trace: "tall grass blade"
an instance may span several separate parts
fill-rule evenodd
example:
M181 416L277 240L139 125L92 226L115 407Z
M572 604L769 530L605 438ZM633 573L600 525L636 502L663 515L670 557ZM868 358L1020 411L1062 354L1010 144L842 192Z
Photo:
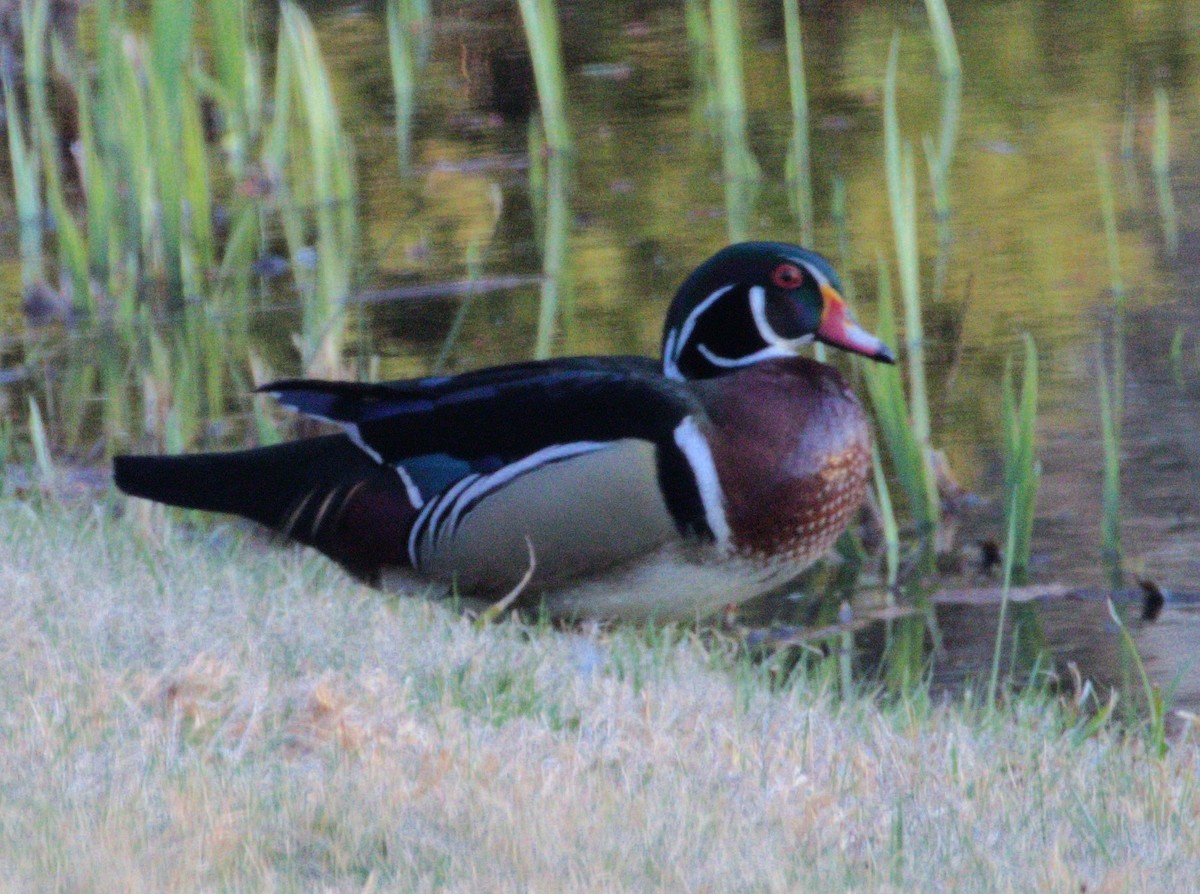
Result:
M1124 583L1120 517L1120 456L1124 410L1125 382L1125 324L1127 295L1124 283L1117 226L1115 195L1107 157L1099 142L1096 147L1097 173L1106 250L1114 299L1111 376L1105 365L1103 344L1098 355L1098 370L1104 467L1102 502L1102 554L1113 588L1119 588Z
M1169 361L1173 379L1177 386L1183 388L1185 383L1183 352L1185 335L1185 329L1183 325L1178 325L1173 335L1169 351Z
M1006 510L1008 521L1003 561L1003 577L1000 608L994 647L988 691L988 708L990 713L995 711L998 687L1001 650L1005 628L1007 623L1007 615L1011 585L1017 532L1018 516L1015 507L1009 505Z
M1002 387L1002 426L1004 434L1004 489L1006 510L1014 515L1005 526L1013 531L1011 574L1013 582L1018 585L1027 584L1037 494L1040 478L1040 465L1037 460L1035 443L1038 395L1038 376L1037 353L1032 336L1025 334L1023 376L1019 405L1014 390L1014 375L1011 357L1006 364Z
M921 475L920 484L926 489L919 516L929 524L928 536L935 535L939 514L939 502L932 467L932 438L925 369L923 323L922 319L917 238L915 174L911 145L901 139L896 97L899 38L895 34L889 51L884 94L884 126L887 184L905 320L905 344L909 377L909 400L913 433L920 450Z
M736 0L711 0L710 16L716 74L717 99L722 145L723 174L726 186L727 231L731 241L741 241L749 237L749 219L754 200L760 169L749 147L747 135L747 123L741 42L741 33Z
M845 293L844 296L850 305L854 306L856 302L856 288L854 283L852 250L850 238L845 179L840 174L835 172L832 179L831 216L834 229L839 261Z
M27 143L8 68L0 65L3 84L9 154L18 220L22 287L27 288L44 279L44 261L42 251L42 237L43 221L40 155L36 147Z
M1167 754L1168 748L1166 737L1166 699L1150 678L1139 650L1126 623L1110 597L1107 601L1107 606L1110 617L1120 630L1122 642L1127 656L1132 659L1135 668L1145 696L1149 717L1148 722L1150 743L1157 757L1162 758Z
M245 135L255 124L252 94L248 89L253 83L252 69L254 65L247 5L247 0L208 0L206 7L214 38L210 43L216 80L220 88L220 100L226 117L225 130L227 136L244 139Z
M709 121L717 112L715 69L712 35L707 13L705 0L684 0L685 24L693 85L698 87L701 102L694 108L699 108L701 120L694 122L694 129L699 130L708 126Z
M1108 571L1111 586L1117 590L1123 583L1123 558L1120 513L1120 441L1119 424L1116 412L1115 379L1111 380L1105 367L1102 347L1097 356L1099 396L1104 463L1102 493L1102 557Z
M937 149L938 167L944 177L948 175L956 143L961 101L961 62L956 40L945 0L924 0L938 61L939 74L943 82L942 105L939 140Z
M394 96L396 137L401 171L407 173L411 164L412 128L415 107L417 54L415 27L419 24L412 19L413 5L409 0L387 0L387 25L389 56Z
M802 245L812 246L815 238L809 138L809 118L806 81L804 69L802 28L797 0L784 0L784 12L787 56L792 117L792 132L787 159L788 179L792 187L789 193L793 210L799 221Z
M38 403L35 398L29 397L29 422L31 443L34 451L35 466L43 486L50 487L55 483L56 477L55 467L51 457L49 440Z
M570 217L568 198L569 159L561 153L552 153L547 160L545 175L545 213L543 219L542 279L534 356L539 360L550 356L557 323L560 317L560 304L567 290L567 259L569 239Z
M571 138L565 110L565 77L556 5L555 0L518 0L532 62L547 142L552 151L560 153L570 152Z
M1170 104L1165 88L1159 84L1154 91L1154 116L1152 166L1158 203L1159 213L1167 254L1173 258L1177 253L1179 245L1179 224L1170 179Z
M929 503L930 489L925 479L929 473L922 446L917 440L909 421L910 413L899 368L872 363L862 368L879 432L890 456L922 539L931 544L932 533L936 524L936 508ZM896 343L896 325L893 307L891 281L881 257L878 261L878 308L875 325L876 333L888 343Z
M899 531L888 485L879 454L878 445L872 444L873 475L876 499L879 507L885 547L886 588L887 592L886 601L889 606L894 604L899 575L900 557L900 546Z
M306 129L312 176L311 189L317 239L315 288L307 290L304 312L303 361L307 374L335 378L341 377L341 355L346 322L345 306L358 247L356 200L349 141L342 130L328 75L311 23L306 15L292 2L282 6L281 46L290 59L290 69Z

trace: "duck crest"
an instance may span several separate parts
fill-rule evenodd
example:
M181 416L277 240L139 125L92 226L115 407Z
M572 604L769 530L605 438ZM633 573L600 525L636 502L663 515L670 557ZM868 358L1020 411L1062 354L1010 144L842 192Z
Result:
M836 369L812 360L796 358L760 363L734 374L737 380L718 389L697 385L712 425L707 433L722 490L733 550L742 556L806 564L828 549L852 519L866 494L871 465L869 426L860 404Z

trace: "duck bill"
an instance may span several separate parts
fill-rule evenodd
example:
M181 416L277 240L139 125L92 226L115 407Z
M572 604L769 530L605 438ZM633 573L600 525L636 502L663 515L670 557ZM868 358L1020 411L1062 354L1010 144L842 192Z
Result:
M816 339L826 344L868 357L874 360L891 364L895 363L895 356L891 349L881 340L857 325L851 316L844 300L836 290L823 283L820 287L824 302L821 322L816 333Z

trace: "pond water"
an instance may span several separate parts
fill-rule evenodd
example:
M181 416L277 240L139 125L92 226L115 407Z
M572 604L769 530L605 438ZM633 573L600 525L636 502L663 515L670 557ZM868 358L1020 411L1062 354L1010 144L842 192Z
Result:
M1026 331L1035 338L1041 361L1039 449L1043 472L1034 542L1034 578L1092 589L1107 581L1100 553L1102 456L1096 374L1100 341L1110 333L1114 302L1097 177L1097 151L1108 157L1116 187L1120 260L1128 291L1128 387L1122 449L1123 534L1129 567L1171 592L1200 591L1200 301L1192 284L1200 280L1200 8L1196 4L1121 0L1103 4L1028 0L948 3L964 67L961 115L951 177L950 244L943 248L944 278L934 276L938 247L920 139L939 130L941 82L922 4L860 1L802 4L816 213L815 247L835 260L865 323L874 317L877 257L894 255L883 151L883 77L892 34L899 34L899 109L903 131L917 146L927 352L935 437L959 482L983 500L963 521L963 542L1000 536L1000 371ZM542 197L531 185L528 124L536 100L515 2L435 2L428 57L419 73L410 170L399 166L382 3L308 3L356 154L367 256L347 351L377 360L384 379L532 357L536 347L543 266ZM656 353L664 307L689 268L736 235L800 241L783 173L791 123L781 5L740 4L750 143L763 177L743 213L731 218L716 127L694 72L682 2L560 2L570 122L578 149L567 174L566 270L551 353ZM1200 618L1184 599L1139 629L1139 640L1163 684L1179 678L1178 704L1200 706ZM1100 600L1081 600L1046 609L1047 637L1063 656L1105 673L1118 640ZM1160 84L1171 104L1171 180L1179 225L1179 252L1168 253L1150 167L1154 88ZM957 676L989 661L995 612L946 610L947 672ZM296 373L286 289L274 290L284 308L255 324L262 350L279 372ZM465 307L461 287L471 252L480 254L481 286ZM846 244L838 244L834 180L844 183ZM25 325L10 303L3 318L13 332ZM454 325L462 326L448 352L442 346Z

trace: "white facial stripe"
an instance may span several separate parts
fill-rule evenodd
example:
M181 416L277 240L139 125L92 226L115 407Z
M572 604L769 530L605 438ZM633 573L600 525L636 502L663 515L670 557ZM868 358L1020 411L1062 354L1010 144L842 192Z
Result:
M682 381L683 377L678 368L677 361L676 342L679 330L673 329L668 332L664 347L663 356L664 374L666 378Z
M729 546L731 534L723 504L723 493L711 451L693 417L688 416L674 429L674 440L687 460L695 478L705 513L705 518L719 548L724 549Z
M669 378L680 380L684 379L677 366L680 354L690 338L700 316L722 296L734 288L735 284L731 283L716 290L697 305L685 319L680 329L669 332L664 350L664 374Z
M716 366L729 369L752 365L764 360L790 358L795 356L797 352L775 345L770 345L751 354L735 358L727 358L716 354L703 344L698 344L697 349L709 362Z

